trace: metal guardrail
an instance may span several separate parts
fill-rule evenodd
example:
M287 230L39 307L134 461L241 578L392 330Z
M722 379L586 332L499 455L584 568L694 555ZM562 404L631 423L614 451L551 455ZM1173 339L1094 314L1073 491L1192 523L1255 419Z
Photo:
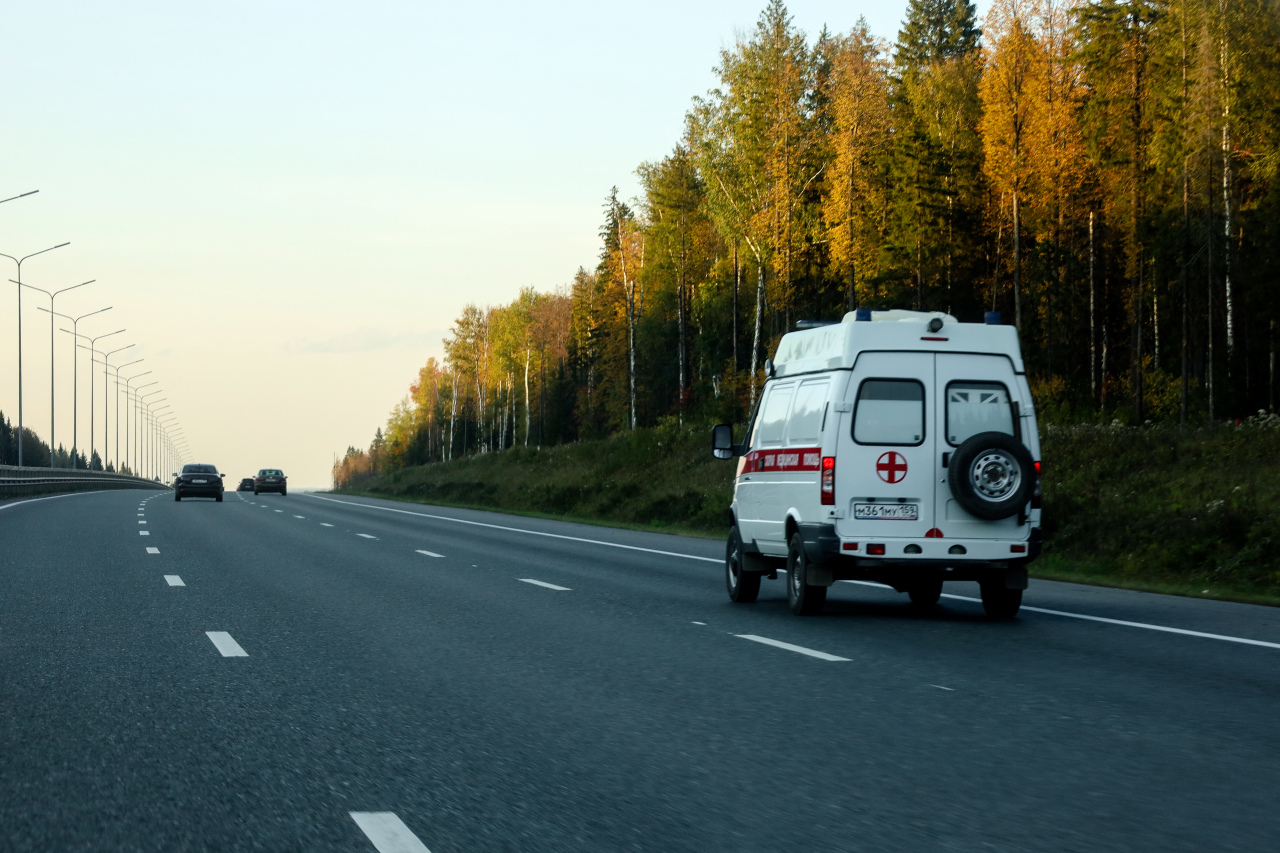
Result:
M105 489L169 489L168 484L141 477L81 469L39 468L0 465L0 499L27 495Z

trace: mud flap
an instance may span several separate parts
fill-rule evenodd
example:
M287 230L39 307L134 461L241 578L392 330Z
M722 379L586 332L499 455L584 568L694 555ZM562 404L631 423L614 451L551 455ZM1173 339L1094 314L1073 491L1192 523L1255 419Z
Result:
M807 567L807 575L805 579L808 584L812 586L819 586L828 587L832 586L835 580L833 567L829 565L816 565L810 562Z

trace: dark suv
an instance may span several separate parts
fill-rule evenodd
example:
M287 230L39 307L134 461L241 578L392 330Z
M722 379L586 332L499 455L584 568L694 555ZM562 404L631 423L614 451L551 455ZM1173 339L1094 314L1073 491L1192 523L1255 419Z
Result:
M287 478L280 469L261 469L254 480L254 495L266 492L278 492L282 495L287 495Z
M252 477L242 478L236 491L252 491L254 486L254 480Z
M183 466L181 473L175 473L173 486L175 501L181 501L183 497L212 497L220 503L223 499L223 489L222 476L214 465L198 463L190 463Z

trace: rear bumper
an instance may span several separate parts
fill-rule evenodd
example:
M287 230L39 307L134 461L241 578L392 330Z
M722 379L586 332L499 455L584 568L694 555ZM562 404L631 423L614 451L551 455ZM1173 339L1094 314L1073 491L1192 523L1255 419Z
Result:
M865 540L843 539L836 534L834 524L798 524L808 559L814 564L834 560L862 569L948 569L958 573L966 566L1025 566L1040 555L1043 543L1042 530L1033 526L1027 539L968 539L880 538ZM884 556L870 556L866 554L868 544L884 545ZM958 546L964 553L952 553Z
M175 487L175 491L181 496L185 497L189 496L196 497L204 496L213 497L223 494L224 490L221 486L203 485L180 485Z
M275 483L277 484L261 484L255 485L254 490L260 493L265 492L282 492L286 490L288 484Z

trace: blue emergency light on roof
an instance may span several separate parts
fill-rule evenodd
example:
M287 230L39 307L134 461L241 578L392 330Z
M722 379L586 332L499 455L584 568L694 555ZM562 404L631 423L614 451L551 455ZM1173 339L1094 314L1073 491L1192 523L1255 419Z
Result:
M856 321L871 321L872 317L872 313L870 308L863 308L861 307L856 309L856 315L855 317Z
M985 324L990 325L1002 325L1001 311L987 311L984 316Z

